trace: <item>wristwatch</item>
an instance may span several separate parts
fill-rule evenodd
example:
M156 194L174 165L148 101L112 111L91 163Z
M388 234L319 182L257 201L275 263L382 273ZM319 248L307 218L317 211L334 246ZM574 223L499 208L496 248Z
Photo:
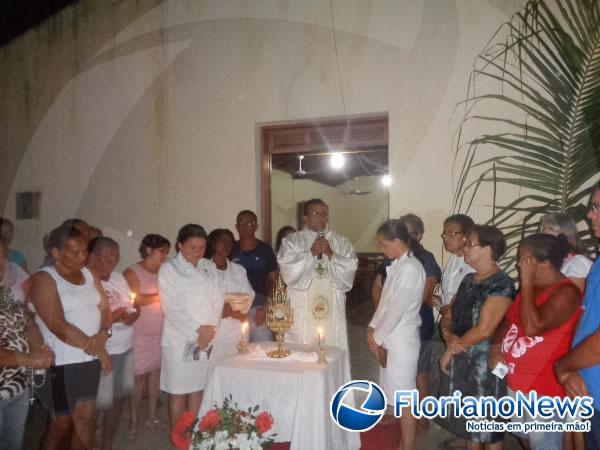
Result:
M99 331L104 331L106 333L107 337L107 338L111 338L113 334L112 328L104 328Z

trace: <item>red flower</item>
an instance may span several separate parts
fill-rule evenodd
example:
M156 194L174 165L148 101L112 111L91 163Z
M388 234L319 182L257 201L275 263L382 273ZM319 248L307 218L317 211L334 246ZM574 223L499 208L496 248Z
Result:
M257 428L258 433L263 434L270 430L272 428L274 421L272 416L267 412L263 412L257 416L255 420L256 430Z
M219 413L217 409L214 409L207 412L201 419L199 428L201 432L203 432L211 429L215 429L219 427L221 422L221 418Z
M190 447L193 430L196 421L196 417L191 411L186 411L181 414L171 433L171 440L174 446L179 450L186 450Z

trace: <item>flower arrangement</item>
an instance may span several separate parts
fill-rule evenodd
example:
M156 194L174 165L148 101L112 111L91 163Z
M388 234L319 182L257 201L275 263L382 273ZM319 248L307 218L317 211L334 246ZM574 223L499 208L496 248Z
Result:
M267 412L258 412L259 406L246 410L240 410L230 395L225 399L221 408L216 407L208 412L199 420L188 410L181 415L171 433L171 439L174 446L180 450L187 450L191 448L195 450L228 450L232 449L247 450L263 450L269 448L274 442L275 434L268 434L273 425L273 417Z

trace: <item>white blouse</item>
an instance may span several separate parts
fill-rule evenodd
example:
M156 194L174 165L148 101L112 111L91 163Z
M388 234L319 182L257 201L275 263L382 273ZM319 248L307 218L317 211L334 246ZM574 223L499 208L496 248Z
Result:
M78 328L89 337L95 334L100 330L101 319L100 304L101 298L94 281L94 277L88 269L84 267L81 271L84 277L84 284L80 285L73 284L62 277L52 265L38 270L45 272L51 276L56 284L56 288L63 310L65 320ZM72 346L64 342L52 333L37 313L35 319L45 342L49 344L55 355L55 366L91 361L93 357L85 353L83 349Z
M383 289L380 302L369 326L375 329L374 335L375 341L380 345L390 346L399 337L417 331L421 323L420 310L425 282L425 272L420 262L412 254L407 253L393 261L391 265L386 268L387 276Z
M464 257L461 256L451 255L444 269L442 277L442 304L446 305L450 304L460 285L465 275L474 272L474 269L464 261Z
M571 278L587 278L589 272L592 266L592 261L583 255L579 254L569 254L563 261L561 268L561 273L565 276Z
M248 279L246 269L238 263L227 261L227 269L223 271L217 269L218 275L224 288L224 293L243 293L248 294L254 301L255 293Z
M202 258L194 267L179 252L176 257L172 258L162 265L158 274L158 287L164 318L161 346L168 347L183 348L186 342L195 342L198 338L197 329L202 325L208 325L219 326L224 303L224 287L219 279L215 265L212 261Z

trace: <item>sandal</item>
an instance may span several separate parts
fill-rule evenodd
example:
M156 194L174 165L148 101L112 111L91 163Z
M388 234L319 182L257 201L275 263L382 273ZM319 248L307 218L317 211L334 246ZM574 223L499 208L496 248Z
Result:
M443 450L465 450L467 449L466 445L459 445L455 446L453 445L449 445L451 444L464 439L460 437L454 437L449 439L445 440L438 444L438 447Z
M162 423L162 422L159 418L149 419L149 418L145 420L144 424L146 427L155 429L159 427Z

